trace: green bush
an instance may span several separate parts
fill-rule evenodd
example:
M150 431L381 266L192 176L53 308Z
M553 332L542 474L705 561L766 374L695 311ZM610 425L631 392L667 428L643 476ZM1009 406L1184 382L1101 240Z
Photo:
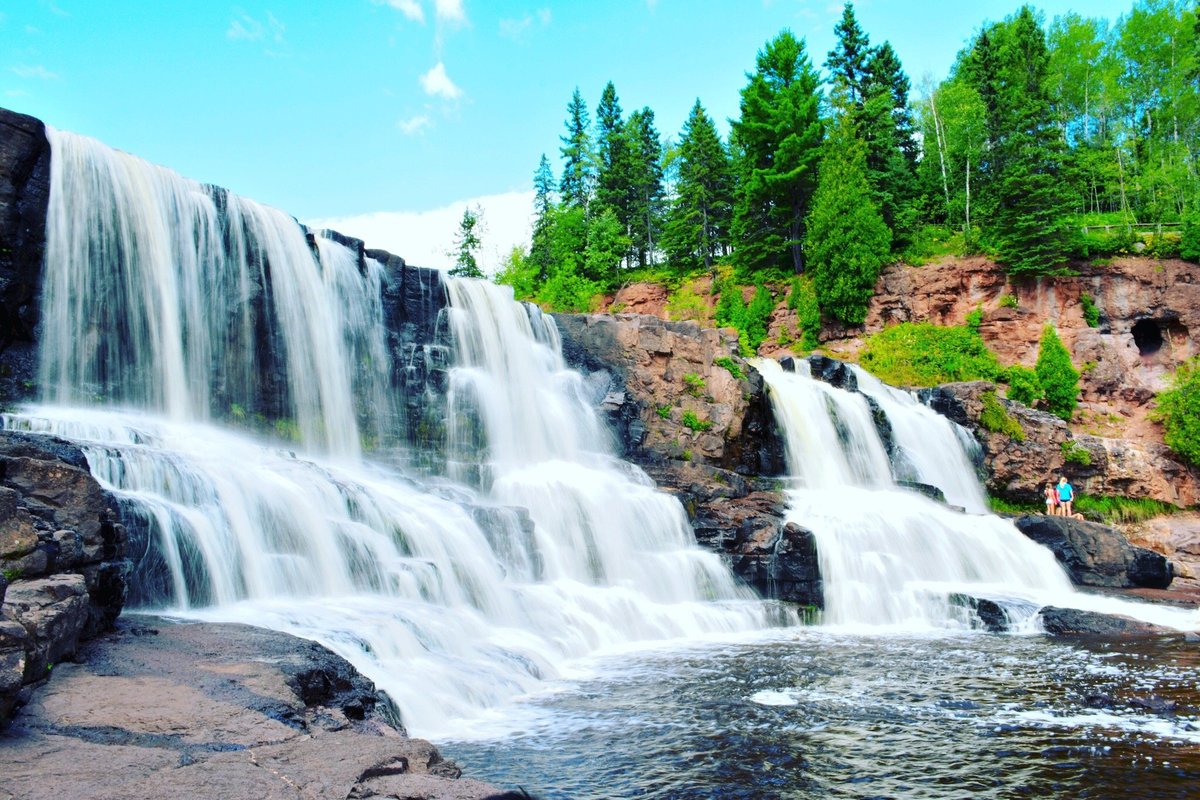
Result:
M1056 333L1053 325L1045 324L1041 338L1035 370L1044 394L1047 409L1050 413L1069 421L1077 404L1079 372L1072 365L1070 355Z
M662 405L664 406L659 406L655 409L658 416L663 419L669 419L671 414L671 405Z
M1097 519L1108 524L1137 523L1155 517L1180 512L1179 508L1167 503L1151 499L1084 495L1077 494L1073 504L1074 509L1087 517Z
M1018 365L1012 365L1005 370L1004 379L1008 384L1007 399L1032 407L1034 403L1045 395L1036 372L1029 368Z
M1157 395L1153 418L1164 425L1164 440L1168 447L1190 464L1200 466L1200 356L1179 366L1172 377L1170 387Z
M745 376L740 367L731 357L724 356L714 359L714 365L724 368L737 380L742 380Z
M748 305L743 302L741 288L730 282L723 282L720 289L720 294L715 313L715 320L719 326L737 328L739 335L739 342L743 355L748 357L754 355L758 348L767 337L767 329L770 316L774 309L774 300L769 289L763 285L759 285L751 301Z
M818 336L821 326L821 311L817 298L816 292L811 279L805 276L798 276L793 280L788 302L789 308L796 311L802 331L801 347L807 350L814 350L819 344Z
M1019 302L1017 297L1012 294L1004 294L999 299L998 303L1000 307L1015 309L1019 307Z
M669 294L666 310L671 320L690 320L705 321L709 313L709 308L704 297L694 291L690 285L684 285Z
M1017 441L1025 441L1025 432L1016 418L1009 414L994 391L987 391L981 397L983 407L980 417L980 424L987 430L1004 434Z
M694 412L690 410L685 410L681 419L681 423L686 427L693 431L700 432L705 432L711 430L713 426L713 422L706 420L700 420Z
M705 384L703 378L695 373L686 373L683 378L686 387L685 391L689 394L695 397L699 397L705 390Z
M1075 464L1083 466L1090 466L1092 462L1090 452L1073 440L1065 440L1060 446L1063 459L1066 463Z
M1200 264L1200 211L1194 211L1185 219L1180 241L1179 257L1185 260Z
M1100 315L1099 309L1095 304L1094 299L1089 293L1083 292L1080 297L1080 301L1082 309L1082 314L1086 324L1091 328L1095 328L1099 327Z
M897 324L867 338L860 357L862 366L887 383L906 386L932 386L942 383L982 379L995 381L1002 371L998 360L979 335L965 326L940 326L925 322Z
M966 315L965 323L966 327L974 333L978 334L980 330L983 318L983 310L981 306L977 306Z

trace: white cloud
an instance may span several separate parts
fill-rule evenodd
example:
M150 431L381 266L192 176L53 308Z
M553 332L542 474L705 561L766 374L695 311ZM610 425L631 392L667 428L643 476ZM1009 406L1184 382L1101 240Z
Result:
M11 71L19 77L29 79L52 80L60 78L58 74L50 71L41 65L20 65L12 68Z
M419 0L371 0L376 5L387 5L399 11L407 18L412 21L423 23L425 19L423 10Z
M435 9L436 15L439 21L461 24L467 22L462 0L435 0Z
M535 13L526 13L522 18L502 18L499 23L499 32L501 36L520 42L527 41L536 21L543 29L551 23L551 11L547 8L542 8Z
M226 32L226 37L231 40L257 41L269 38L277 43L283 43L286 26L270 12L266 12L266 22L261 22L244 12L238 11L238 16L232 20Z
M443 62L439 61L436 65L427 72L420 76L419 80L422 87L427 94L453 100L459 98L462 94L462 90L450 80L446 72Z
M453 258L447 253L452 247L464 211L468 206L481 208L483 228L479 261L486 273L495 274L516 244L527 248L530 239L533 195L531 190L478 197L456 202L440 208L422 211L377 212L350 217L317 219L304 223L315 229L326 228L363 240L369 248L380 248L400 256L413 265L447 269L453 265Z
M407 135L414 135L423 131L432 125L431 119L426 115L421 114L405 119L398 120L397 126L401 131Z

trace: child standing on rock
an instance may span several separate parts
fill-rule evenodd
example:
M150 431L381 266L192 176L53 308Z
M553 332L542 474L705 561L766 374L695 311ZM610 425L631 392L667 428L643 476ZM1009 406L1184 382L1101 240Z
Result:
M1054 486L1051 482L1045 486L1044 495L1044 500L1046 508L1045 515L1058 515L1058 496Z

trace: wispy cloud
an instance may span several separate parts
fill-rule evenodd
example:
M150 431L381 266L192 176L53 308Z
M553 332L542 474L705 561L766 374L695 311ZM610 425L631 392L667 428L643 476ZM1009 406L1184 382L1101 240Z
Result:
M548 27L551 21L551 12L549 8L542 8L535 13L528 12L519 18L502 18L499 23L499 35L520 42L527 41L532 33L536 24L543 28Z
M427 129L432 126L432 121L427 115L421 114L405 119L397 120L397 128L407 135L415 135Z
M5 91L5 96L11 98L19 98L28 96L28 93L26 91L19 89L10 89Z
M439 61L436 65L427 72L420 76L419 81L425 92L432 96L438 96L450 100L458 99L462 95L462 91L448 76L443 62Z
M17 65L10 70L19 77L27 79L50 80L58 79L60 76L40 65Z
M256 41L269 40L279 44L283 43L286 26L268 10L265 21L261 21L242 11L237 11L237 16L232 20L226 32L226 37L231 40Z
M371 0L373 4L387 6L391 7L399 11L408 19L415 22L424 23L425 19L424 12L419 0Z
M435 13L439 21L457 24L465 24L467 20L462 0L435 0Z

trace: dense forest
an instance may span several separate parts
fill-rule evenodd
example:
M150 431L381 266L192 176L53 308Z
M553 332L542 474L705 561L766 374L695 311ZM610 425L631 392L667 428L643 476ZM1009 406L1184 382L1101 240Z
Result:
M836 43L818 68L803 39L786 30L764 45L752 64L726 140L699 98L677 137L663 137L650 107L624 113L614 84L604 86L593 112L578 89L569 100L557 171L545 154L535 169L534 229L529 249L515 249L496 277L517 295L556 310L588 310L602 294L636 279L669 282L707 271L714 276L714 294L725 285L760 286L755 302L769 310L780 287L791 283L791 305L799 311L809 347L821 319L861 323L881 265L899 260L915 264L942 254L987 254L1015 277L1068 273L1072 261L1130 252L1200 259L1200 7L1181 0L1140 0L1116 22L1070 14L1048 21L1029 5L1000 22L982 24L942 82L914 87L889 43L874 44L848 2L835 29ZM477 212L467 211L456 247L459 274L480 274L472 252ZM717 307L717 320L755 336L740 292Z

